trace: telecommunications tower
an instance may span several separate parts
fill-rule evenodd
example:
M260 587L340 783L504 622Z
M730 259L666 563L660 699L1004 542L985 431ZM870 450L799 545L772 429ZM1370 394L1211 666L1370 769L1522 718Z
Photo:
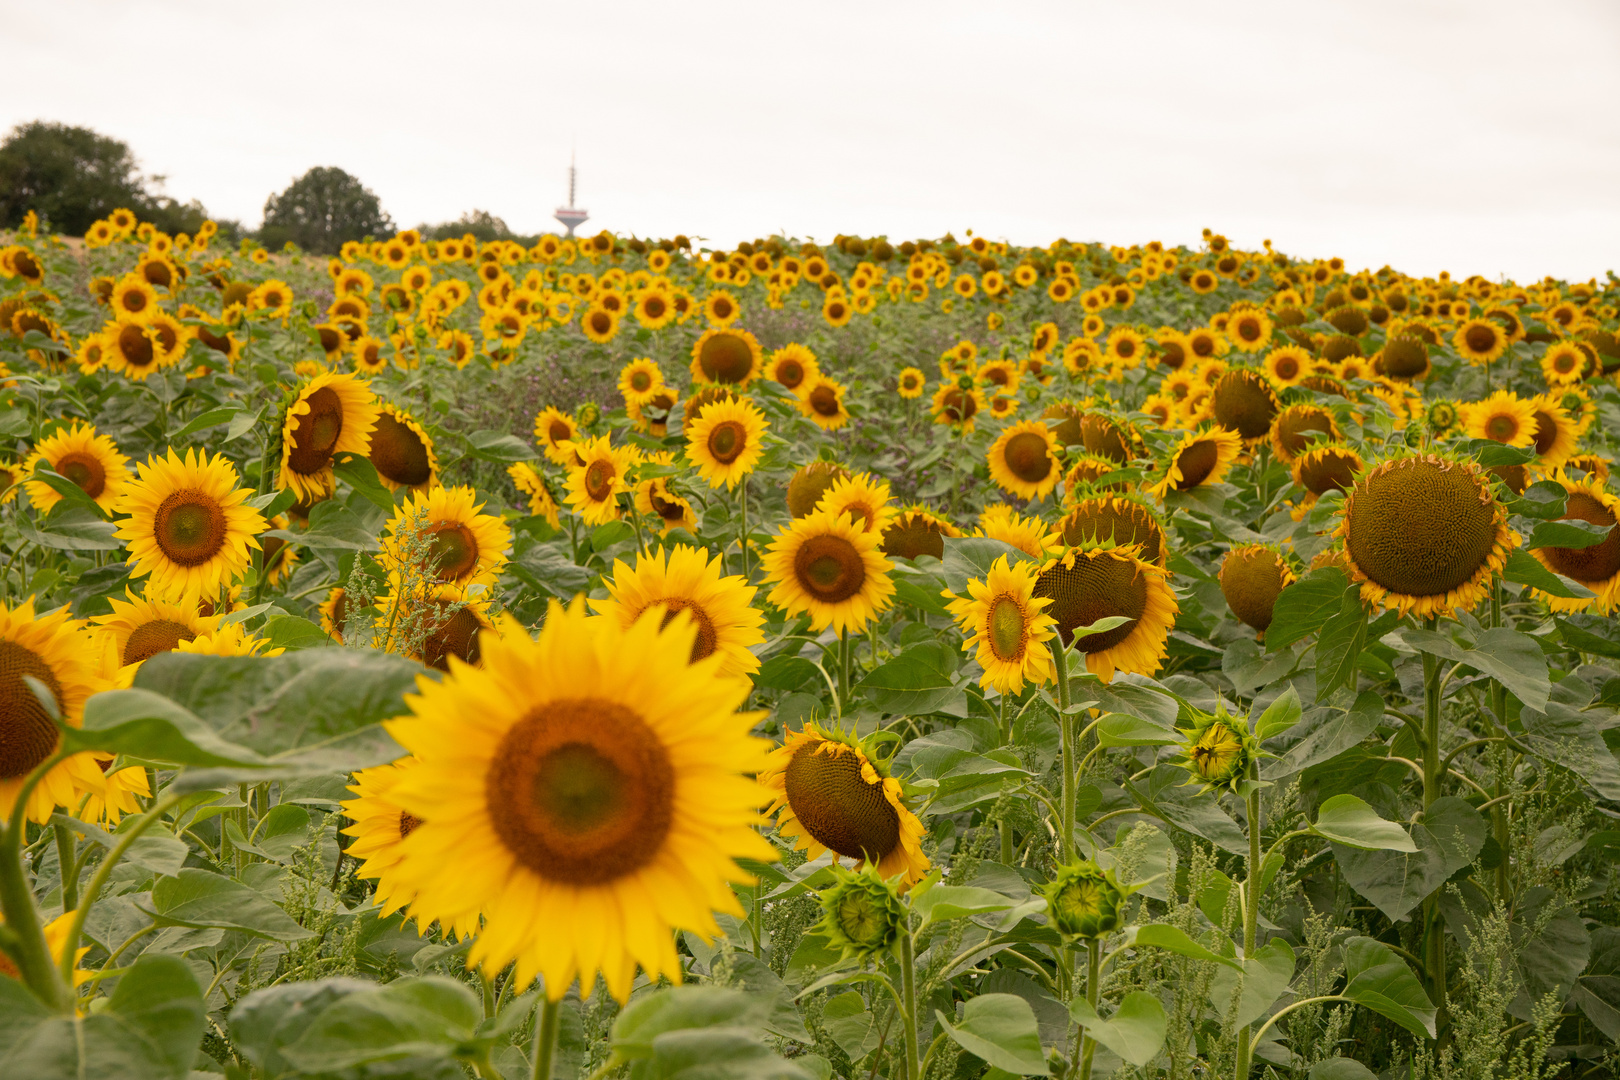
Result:
M554 218L566 227L568 237L573 237L576 228L588 219L588 212L584 209L574 207L576 192L576 170L572 154L569 172L569 200L567 206L556 208Z

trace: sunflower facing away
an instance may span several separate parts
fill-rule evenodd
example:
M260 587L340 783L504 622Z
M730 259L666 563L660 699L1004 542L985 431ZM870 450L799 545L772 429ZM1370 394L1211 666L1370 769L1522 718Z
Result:
M1039 501L1048 497L1055 489L1062 472L1057 459L1059 447L1055 436L1045 423L1037 420L1015 424L1005 428L988 452L989 471L992 480L1005 491L1021 499Z
M1169 549L1162 523L1149 507L1131 497L1100 494L1077 499L1071 510L1053 529L1065 545L1072 547L1087 546L1136 547L1140 558L1161 568L1167 565Z
M192 448L182 458L170 447L166 456L153 458L137 466L139 477L126 482L117 510L130 516L119 523L116 535L128 542L133 577L150 576L151 587L166 597L214 599L222 586L247 572L251 564L250 548L260 548L256 535L268 527L260 512L245 503L251 492L238 486L237 471L222 454L210 459Z
M748 733L763 714L737 712L749 690L742 681L716 678L720 657L689 663L697 626L683 619L664 631L651 618L623 627L612 619L588 618L581 602L567 609L553 602L537 641L512 620L488 643L481 670L454 663L444 681L419 680L419 694L406 697L413 715L388 722L389 732L420 760L393 788L393 799L420 822L401 842L394 880L426 911L482 911L485 922L468 955L468 964L493 972L514 961L519 985L544 974L547 997L559 1001L577 979L586 995L600 972L615 999L627 1001L638 965L652 978L682 979L674 932L685 929L710 939L720 933L713 912L744 915L730 885L751 880L735 864L738 857L772 861L775 850L755 831L761 795L748 776L766 766L766 745Z
M293 490L302 501L316 501L331 495L335 487L332 466L336 453L368 454L371 436L380 412L377 401L365 382L350 374L325 373L314 376L303 386L286 412L282 432L280 487Z
M977 649L977 661L985 671L979 683L1005 694L1018 693L1026 682L1042 685L1054 679L1051 654L1046 642L1056 636L1056 621L1042 611L1052 603L1051 598L1035 598L1033 593L1037 578L1036 564L1025 560L1010 564L1006 555L992 563L984 579L973 578L967 582L968 598L951 597L948 607L965 635L962 647L966 653Z
M840 632L859 634L870 620L890 606L895 589L889 573L893 566L878 549L882 532L868 530L850 516L821 510L795 520L777 536L761 561L767 581L776 583L768 600L791 617L804 611L810 614L812 628L818 632L831 626Z
M404 487L416 492L425 492L436 484L438 463L432 438L411 414L391 404L382 405L370 438L369 457L382 483L392 492Z
M854 859L858 867L872 862L883 879L902 877L902 886L908 888L926 875L930 863L921 850L922 825L903 802L900 782L880 772L855 741L808 727L797 733L787 732L784 744L770 753L767 767L759 772L759 782L775 797L765 814L777 814L777 832L813 859L830 850L838 857Z
M570 469L567 483L569 504L588 526L597 526L617 519L619 515L618 495L630 490L626 475L636 462L636 451L630 447L613 448L605 435L572 445L581 463Z
M1492 576L1502 570L1517 538L1508 527L1506 512L1493 494L1489 476L1473 462L1431 453L1400 455L1378 464L1360 478L1346 496L1336 536L1342 538L1351 580L1360 583L1364 601L1423 618L1471 609L1486 597Z
M130 474L127 457L120 453L110 436L98 434L93 426L76 421L68 430L60 430L39 442L22 467L23 474L32 475L40 464L78 485L103 511L112 511ZM42 480L28 480L25 485L34 508L47 514L63 497Z
M1605 489L1601 481L1591 479L1577 480L1560 471L1553 477L1566 491L1564 520L1578 520L1610 529L1606 538L1597 544L1583 548L1546 547L1533 549L1531 553L1549 569L1578 582L1596 595L1590 598L1576 599L1558 597L1536 591L1554 611L1566 612L1588 610L1606 616L1620 607L1620 529L1613 528L1620 513L1620 499Z
M1205 484L1219 483L1242 450L1242 439L1240 435L1223 427L1207 425L1199 430L1185 434L1172 452L1161 476L1148 490L1162 498L1171 491L1188 491Z
M944 552L944 538L960 536L960 531L950 522L919 505L908 508L897 515L884 531L880 550L889 557L913 559L926 555L942 560Z
M100 676L99 648L82 621L70 619L66 607L39 617L31 599L14 608L0 604L0 815L9 819L26 776L54 753L60 740L57 728L23 676L29 676L44 684L54 698L63 721L71 727L81 726L84 702L105 685ZM76 808L81 794L101 784L101 772L90 754L75 754L50 769L29 795L25 813L28 819L43 825L57 806Z
M506 553L511 544L511 528L499 517L481 513L484 504L476 502L476 492L468 485L415 493L396 510L381 541L385 565L404 572L403 562L412 557L406 548L419 547L421 562L408 570L439 583L464 588L476 584L493 584L507 559Z
M753 335L746 330L716 327L706 331L693 345L690 369L693 382L702 384L719 383L745 386L761 373L763 358L761 347Z
M719 675L746 678L759 669L759 660L749 649L764 642L763 614L751 606L757 590L739 576L724 576L721 557L709 558L706 550L678 544L667 551L642 552L633 568L616 559L611 577L603 581L610 598L588 602L598 614L615 619L626 628L651 610L657 610L660 626L666 626L685 610L697 627L690 660L696 662L718 653L722 658Z
M752 472L763 453L762 437L768 425L763 413L748 399L717 400L704 406L686 433L687 439L685 454L712 488L734 488Z
M507 471L518 491L528 499L529 515L544 518L553 530L560 528L560 517L559 508L544 477L525 461L510 465Z
M1042 567L1033 595L1053 600L1047 611L1055 619L1062 639L1085 653L1088 670L1109 682L1118 670L1148 675L1157 671L1166 654L1166 642L1180 609L1161 569L1140 559L1133 548L1071 548ZM1127 621L1116 627L1075 637L1075 630L1110 617L1125 617Z
M1220 587L1230 609L1243 622L1257 631L1261 639L1272 621L1276 600L1282 589L1296 580L1286 561L1278 550L1263 544L1251 544L1232 548L1223 559L1219 572Z

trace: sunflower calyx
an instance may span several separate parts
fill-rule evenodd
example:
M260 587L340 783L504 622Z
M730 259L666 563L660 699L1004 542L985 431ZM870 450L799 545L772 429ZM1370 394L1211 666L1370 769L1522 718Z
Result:
M1048 902L1047 915L1049 923L1066 943L1100 938L1120 928L1123 922L1125 901L1134 889L1119 884L1112 870L1105 870L1092 861L1078 861L1059 868L1053 879L1039 890Z
M1187 783L1201 785L1200 793L1221 789L1239 793L1247 778L1250 765L1260 757L1260 747L1246 720L1227 713L1222 703L1214 714L1192 710L1193 724L1188 728L1178 729L1184 737L1180 747L1185 760L1178 763L1192 774Z
M840 951L841 958L865 960L892 951L905 928L906 909L900 898L897 881L885 881L874 864L869 863L859 870L846 870L835 865L832 869L836 882L820 893L822 917L815 929Z

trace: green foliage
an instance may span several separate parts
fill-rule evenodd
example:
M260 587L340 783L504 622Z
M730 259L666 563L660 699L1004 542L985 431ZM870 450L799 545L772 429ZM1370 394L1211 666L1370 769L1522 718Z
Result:
M289 241L310 252L327 255L335 254L345 242L384 237L393 232L392 222L382 209L379 199L356 178L339 168L316 166L297 178L283 191L267 198L259 240L266 247L277 248Z

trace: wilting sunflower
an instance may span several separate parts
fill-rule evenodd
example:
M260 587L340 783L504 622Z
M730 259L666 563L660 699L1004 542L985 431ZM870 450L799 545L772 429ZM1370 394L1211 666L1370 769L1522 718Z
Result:
M1396 335L1389 338L1375 358L1374 368L1391 379L1408 382L1424 378L1432 371L1427 343L1415 336Z
M894 518L884 531L880 549L885 555L896 558L917 559L925 554L942 560L944 552L943 538L961 536L960 531L951 523L920 506L914 506L904 510Z
M1360 478L1346 496L1336 536L1342 538L1351 580L1360 583L1363 600L1421 618L1471 609L1486 597L1492 576L1501 571L1517 538L1508 527L1506 511L1494 496L1489 476L1473 462L1432 453L1399 455L1376 465Z
M1507 333L1499 322L1489 318L1473 318L1463 323L1453 336L1452 343L1458 354L1474 365L1490 364L1501 356L1509 344Z
M992 480L1003 490L1025 500L1043 500L1053 492L1061 476L1061 469L1057 460L1059 447L1055 436L1045 423L1037 420L1019 423L1005 428L988 452L989 473Z
M760 374L763 364L763 354L757 339L747 330L715 327L706 331L693 345L690 370L693 381L702 384L719 383L744 387Z
M618 519L620 511L617 495L630 490L627 475L636 462L636 450L625 445L614 449L605 435L573 444L580 462L569 469L568 482L568 502L587 525L596 526Z
M74 483L102 509L111 512L129 476L128 458L121 454L110 436L98 434L93 426L76 421L68 430L59 430L36 444L34 451L23 463L22 474L32 475L41 464ZM48 513L63 497L42 480L28 480L24 485L35 508L42 513Z
M437 481L437 460L432 439L421 425L407 412L391 404L383 403L370 438L369 457L382 483L392 492L404 486L416 492L428 491Z
M768 764L759 774L759 782L775 796L766 814L777 814L777 832L813 860L828 851L862 865L875 864L878 875L886 880L899 876L904 889L918 883L927 872L930 863L920 848L924 828L904 803L899 782L878 769L877 763L850 737L809 726L797 733L786 732L784 744L770 754Z
M805 611L811 616L811 626L818 633L830 626L842 633L860 634L870 620L890 606L895 588L889 573L893 566L879 551L881 531L868 531L850 516L821 510L795 520L775 538L761 561L767 581L776 583L768 600L791 617Z
M713 911L744 915L730 885L747 880L735 859L772 860L773 849L757 832L759 792L747 776L766 766L765 745L748 733L763 714L736 712L750 690L742 680L716 678L720 657L689 663L696 626L686 619L664 631L650 618L622 628L614 619L588 618L582 602L565 609L554 602L536 641L510 618L484 648L482 670L451 662L447 679L419 681L420 693L406 698L413 715L388 722L389 732L420 760L393 788L393 798L420 823L401 842L395 880L427 911L482 911L485 921L468 954L468 964L493 971L515 962L514 977L525 986L541 973L550 999L560 1001L577 977L585 994L601 973L615 999L627 1001L638 964L653 978L682 979L674 930L717 936Z
M286 410L282 428L280 487L293 490L302 500L316 501L330 496L336 488L332 470L334 456L339 453L368 454L371 436L380 412L376 399L365 382L350 374L324 373L309 379Z
M649 358L639 358L631 361L621 370L618 387L626 403L646 404L664 385L662 373L655 362Z
M983 393L969 376L962 376L958 381L943 383L933 396L931 410L935 423L962 427L963 432L970 432L975 428L977 414L985 410L986 404Z
M1339 439L1339 431L1331 413L1325 409L1312 404L1295 404L1285 408L1276 415L1271 432L1271 446L1280 461L1290 464L1316 441L1334 442ZM1322 440L1315 436L1326 436Z
M1489 439L1516 447L1529 447L1535 443L1537 426L1535 405L1506 390L1499 390L1483 401L1464 404L1461 408L1466 433L1473 438Z
M1233 368L1224 371L1213 386L1211 401L1214 420L1223 427L1238 434L1245 442L1253 443L1264 439L1270 432L1273 421L1280 408L1280 402L1265 376L1252 370Z
M1021 691L1026 682L1041 685L1052 681L1054 674L1050 650L1046 643L1056 635L1056 620L1041 611L1052 603L1051 598L1036 598L1033 593L1037 577L1037 565L1026 560L1010 564L1004 555L991 564L984 579L973 578L967 582L968 598L953 597L947 606L965 634L962 648L966 653L977 649L976 659L984 670L979 684L1009 695Z
M1163 569L1167 564L1169 549L1163 525L1151 509L1134 498L1111 495L1093 495L1078 499L1069 513L1058 522L1053 531L1063 544L1072 547L1135 547L1140 558Z
M150 576L152 584L163 596L213 599L222 586L246 572L252 563L248 549L261 547L255 536L268 526L260 512L244 502L253 492L238 486L238 473L222 454L211 459L191 448L182 459L171 447L164 458L155 457L137 466L139 478L126 481L116 510L130 516L119 524L116 536L129 542L132 577Z
M611 576L603 581L610 598L588 602L597 613L614 619L626 628L651 610L656 610L660 627L666 626L685 610L698 628L690 656L693 663L717 653L722 657L719 676L747 678L760 668L751 647L765 642L762 613L751 606L757 590L739 576L724 576L721 556L710 559L706 550L678 544L667 551L642 552L633 568L616 559Z
M801 412L819 427L828 431L841 429L850 420L850 414L844 404L845 387L826 375L818 374L801 385L798 392Z
M700 474L712 488L734 488L752 472L763 452L762 439L768 424L762 412L750 400L721 400L706 405L686 432L687 442L685 453L688 460L697 466Z
M508 473L520 493L528 498L529 515L544 518L552 529L560 528L560 515L558 505L550 490L544 477L525 461L508 466Z
M1051 532L1045 522L1036 516L1022 516L1005 504L997 504L982 511L978 519L978 528L974 534L1006 543L1038 560L1044 560L1061 542L1061 538Z
M1542 394L1530 400L1534 423L1533 445L1542 469L1551 470L1563 464L1577 449L1577 426L1562 406L1559 394Z
M1162 499L1169 491L1187 491L1202 485L1219 483L1242 450L1242 439L1238 434L1223 427L1207 426L1185 434L1162 467L1164 471L1160 477L1148 490Z
M399 572L462 588L477 584L493 584L506 560L511 541L511 528L499 517L481 513L483 504L476 502L477 494L469 485L413 493L392 515L380 540L386 566Z
M819 364L814 354L806 346L790 343L772 353L765 370L765 377L775 381L790 391L797 391L799 387L813 381L820 373Z
M1587 479L1577 480L1560 471L1553 477L1566 491L1565 511L1561 520L1578 520L1610 529L1606 538L1598 544L1582 548L1547 547L1532 549L1531 553L1548 569L1578 582L1596 595L1585 599L1562 598L1536 590L1554 611L1566 612L1588 610L1607 616L1620 607L1620 529L1613 528L1620 513L1620 499L1606 490L1601 480Z
M1053 601L1046 612L1053 617L1063 641L1086 654L1087 669L1107 683L1119 670L1152 676L1166 655L1166 643L1179 608L1162 569L1137 557L1133 548L1073 547L1043 565L1033 595ZM1076 636L1075 630L1110 617L1123 617L1128 620L1115 628Z
M571 444L580 436L578 426L572 417L553 406L547 406L536 417L534 425L535 438L539 441L547 457L557 465L571 465L576 463L576 454Z
M1295 578L1285 559L1277 549L1263 544L1250 544L1232 548L1223 559L1219 572L1219 584L1229 607L1240 620L1257 631L1261 639L1272 620L1276 600L1282 589L1293 583Z

